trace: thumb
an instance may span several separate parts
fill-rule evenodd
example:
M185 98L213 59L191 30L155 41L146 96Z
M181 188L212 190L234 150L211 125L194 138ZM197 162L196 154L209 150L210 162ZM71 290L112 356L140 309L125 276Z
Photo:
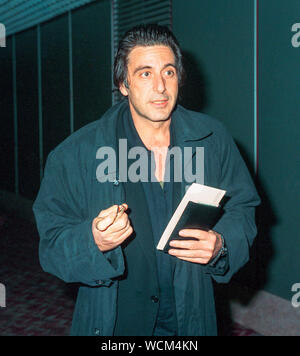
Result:
M109 215L112 214L112 215L116 215L118 211L118 205L114 205L104 210L101 210L98 216L99 217L104 218ZM116 214L113 214L114 213Z

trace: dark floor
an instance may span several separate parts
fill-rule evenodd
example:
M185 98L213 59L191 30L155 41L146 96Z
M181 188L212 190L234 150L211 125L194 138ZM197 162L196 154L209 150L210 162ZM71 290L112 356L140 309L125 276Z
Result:
M0 336L14 336L52 336L68 335L71 323L76 293L76 285L69 285L55 277L42 271L38 259L38 235L35 226L28 221L20 219L15 216L0 212L0 282L5 286L6 294L6 306L0 309ZM231 336L255 336L259 334L234 323L228 323L228 328L222 328L221 334Z

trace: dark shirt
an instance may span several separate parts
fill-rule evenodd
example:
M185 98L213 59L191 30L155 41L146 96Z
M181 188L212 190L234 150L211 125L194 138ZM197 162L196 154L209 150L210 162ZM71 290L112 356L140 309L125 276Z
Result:
M149 211L154 241L154 245L156 246L165 228L173 213L173 184L172 180L173 164L173 159L165 160L170 163L170 181L164 182L162 186L156 179L154 174L155 168L154 154L145 147L138 134L135 127L129 112L125 120L125 131L128 142L128 148L135 146L146 148L148 156L148 181L142 183ZM159 298L159 307L157 319L153 335L158 336L163 336L176 335L177 331L177 325L175 303L173 288L173 280L175 257L155 249L158 274L158 280L160 293ZM170 146L174 145L174 132L173 134L172 124L170 128L171 132ZM156 181L150 181L154 179Z

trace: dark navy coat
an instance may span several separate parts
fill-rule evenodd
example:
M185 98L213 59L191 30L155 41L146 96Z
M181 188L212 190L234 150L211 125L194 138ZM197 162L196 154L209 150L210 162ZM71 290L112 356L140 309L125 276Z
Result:
M124 193L122 183L118 181L118 167L108 170L109 181L99 182L96 172L100 162L96 154L100 147L107 146L116 149L117 120L129 104L125 101L114 106L100 119L86 126L74 133L52 151L48 157L41 186L33 208L40 237L39 254L41 266L46 271L67 282L75 282L80 284L71 330L71 335L112 335L115 326L118 282L117 278L123 275L125 270L124 258L121 245L110 252L103 253L99 250L94 241L91 228L93 219L103 210L112 205L123 203ZM233 140L221 123L209 116L187 110L178 105L172 115L176 136L176 141L180 147L192 147L193 155L189 162L184 162L184 170L189 171L189 165L195 164L194 160L198 157L195 153L197 147L204 147L204 174L198 182L225 190L230 198L225 206L225 212L214 229L224 237L228 250L229 268L225 269L192 263L176 259L174 279L174 289L179 335L216 335L216 320L212 279L220 283L226 283L249 260L249 249L256 235L255 208L260 201L250 176ZM147 250L147 245L141 243L137 254L144 257L145 264L155 263L155 257L151 262ZM182 181L182 197L188 182ZM155 275L149 277L155 285Z

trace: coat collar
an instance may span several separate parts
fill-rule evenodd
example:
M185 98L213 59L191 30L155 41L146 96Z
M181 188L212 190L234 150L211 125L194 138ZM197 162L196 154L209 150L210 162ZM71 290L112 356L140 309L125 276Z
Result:
M172 118L176 134L176 140L178 144L186 142L198 141L203 139L207 137L212 134L212 130L207 127L205 121L204 115L190 111L186 109L179 105L178 104L172 114Z
M204 115L188 110L177 104L172 114L172 118L176 134L176 141L179 145L188 142L199 141L211 135L212 131L206 124ZM112 143L112 138L116 138L118 116L121 117L125 110L128 110L128 103L126 98L119 103L111 107L102 117L99 122L97 138L97 142L108 145L118 147L115 139Z

